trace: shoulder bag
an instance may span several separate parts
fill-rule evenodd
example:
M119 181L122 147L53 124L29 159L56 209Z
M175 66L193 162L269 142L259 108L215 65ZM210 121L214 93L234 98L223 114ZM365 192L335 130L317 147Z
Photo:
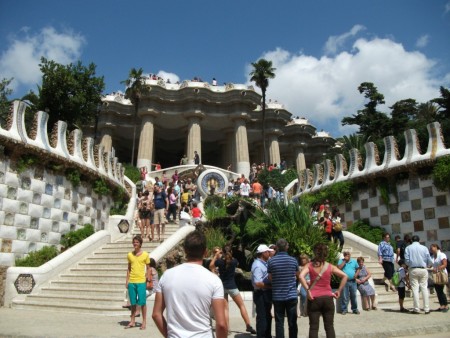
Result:
M442 271L434 272L432 274L433 281L435 285L446 285L448 282L448 274L441 270Z
M323 274L327 269L329 265L329 263L327 262L325 262L323 267L318 275L311 284L308 290L311 291L317 282L319 281ZM308 305L310 301L308 298L305 304L305 311L304 311L306 316L308 316Z

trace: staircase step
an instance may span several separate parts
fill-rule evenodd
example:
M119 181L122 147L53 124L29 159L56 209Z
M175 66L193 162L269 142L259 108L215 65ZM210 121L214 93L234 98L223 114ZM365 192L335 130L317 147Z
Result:
M72 304L80 304L91 305L97 303L102 304L106 304L112 306L121 306L124 302L123 297L115 296L116 297L93 296L85 296L63 295L57 295L47 294L41 293L43 294L29 295L29 299L33 301L37 301L41 300L44 302L57 304L61 303Z
M98 280L90 281L87 283L83 281L74 280L62 279L55 280L50 282L50 285L56 287L63 287L65 286L73 288L82 289L87 289L96 288L94 289L102 288L106 290L125 290L125 277L120 281L106 281Z
M42 294L63 295L68 295L66 294L75 295L80 295L80 297L92 295L100 295L104 297L111 297L113 298L120 297L124 299L126 291L124 284L123 290L115 289L109 290L102 288L91 288L89 289L61 287L54 286L44 287L42 289Z
M116 273L112 275L100 274L95 275L89 274L61 274L60 277L61 278L73 281L78 281L82 282L89 283L89 284L96 281L100 279L104 282L120 282L125 283L126 275L125 273Z
M122 309L121 306L115 307L108 306L104 305L94 304L90 305L78 304L51 304L39 301L27 301L25 302L13 301L12 306L13 308L18 309L38 310L47 311L62 311L72 313L87 313L105 315L111 316L126 315L130 314L128 309Z

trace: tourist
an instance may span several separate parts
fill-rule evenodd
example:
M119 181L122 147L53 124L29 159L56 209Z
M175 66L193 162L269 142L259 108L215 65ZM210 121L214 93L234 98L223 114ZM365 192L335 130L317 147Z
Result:
M297 291L296 283L300 272L296 259L288 255L287 251L289 247L288 242L283 238L278 240L276 244L277 248L277 254L268 261L268 272L272 285L272 299L274 306L276 334L276 338L284 337L284 319L286 314L289 330L289 338L297 337L298 332L297 319Z
M168 222L172 222L176 224L177 224L176 218L177 210L177 203L178 197L176 191L171 187L169 187L167 193L168 197L169 205L167 216L167 218ZM171 218L172 215L172 220Z
M161 237L165 238L164 237L165 233L165 214L167 213L169 205L168 199L166 194L159 185L155 185L154 190L154 205L155 209L154 214L154 224L156 228L158 237L157 241L161 241Z
M140 168L140 175L142 183L142 186L145 187L146 183L146 178L147 172L148 174L147 168L148 167L144 166Z
M168 183L168 179L165 169L162 173L161 178L161 182L162 180L163 185Z
M383 239L380 243L378 247L378 251L379 263L383 266L384 272L384 277L383 279L385 286L387 292L390 289L395 292L396 290L394 286L392 285L391 280L394 273L394 252L393 248L390 243L390 237L389 233L383 233Z
M432 244L430 247L432 264L434 273L438 273L442 271L442 273L447 274L447 258L446 254L442 252L437 244ZM445 285L441 285L434 283L434 287L439 301L440 307L436 311L448 312L449 309L446 295L444 291Z
M165 337L211 337L213 333L210 318L210 309L212 308L215 320L215 337L220 338L227 337L228 329L225 314L225 306L223 285L220 278L201 266L206 253L206 239L203 233L195 231L188 234L184 241L184 246L187 262L167 270L160 279L159 287L156 291L156 295L152 317L161 334Z
M338 261L338 268L342 270L347 276L347 280L345 284L341 302L341 314L346 315L348 311L348 305L350 300L351 305L351 309L354 314L360 314L358 309L357 298L357 286L355 278L357 270L359 266L356 260L351 258L350 252L346 251L343 254L344 257Z
M132 328L136 326L135 320L136 312L136 307L137 305L141 306L142 318L141 330L145 330L146 326L146 315L147 311L146 302L146 282L152 278L151 274L150 259L148 252L142 251L141 247L143 242L141 236L134 236L132 242L134 251L128 253L127 258L128 262L128 266L126 278L126 286L129 295L131 307L131 318L129 324L124 328L127 329Z
M427 267L433 264L428 248L419 243L420 239L416 234L412 238L412 244L405 249L405 261L408 266L410 282L413 293L413 314L420 314L419 303L419 288L422 293L425 314L430 314L428 283L428 274Z
M334 209L332 213L332 221L333 225L332 230L332 235L334 239L335 242L339 240L339 250L342 251L344 244L344 238L342 230L342 225L341 220L340 213L339 209Z
M325 210L323 216L323 218L320 218L319 223L319 225L323 227L323 230L328 240L330 241L332 240L333 230L333 223L331 219L330 218L330 214L328 210Z
M258 206L261 206L261 196L263 191L263 187L262 186L259 182L257 178L255 178L253 182L252 187L253 196L256 201Z
M396 252L397 256L396 258L397 264L400 259L404 260L405 258L404 253L407 246L411 244L411 238L409 234L405 234L403 240L399 241L396 241ZM396 238L398 237L400 236L396 236Z
M256 335L256 331L252 328L248 314L245 305L235 281L235 271L238 265L237 259L233 258L231 246L227 245L221 250L215 250L215 254L210 263L209 269L213 272L215 268L218 268L220 278L223 284L226 304L225 311L228 326L229 328L229 313L228 294L231 297L238 307L241 315L246 325L246 331Z
M153 207L153 204L149 191L144 191L142 198L139 199L138 206L139 213L140 223L141 238L144 239L148 237L151 242L153 235L153 230L150 236L150 231Z
M186 154L184 154L180 161L180 165L187 165L188 163L188 158Z
M199 221L200 221L202 216L202 212L201 211L199 207L198 209L198 205L197 202L193 202L193 209L192 207L191 212L192 220L194 225Z
M216 78L213 78L212 80L212 84L213 86L217 86L217 82Z
M258 338L272 338L271 332L272 318L271 312L272 302L272 295L271 284L268 278L267 263L270 257L270 253L274 251L266 245L262 244L258 246L256 251L257 257L254 261L251 268L252 278L252 284L254 289L253 296L253 301L255 305L256 315L256 329Z
M155 166L155 171L157 171L161 170L162 167L161 166L160 162L158 162L155 164L152 163L151 165Z
M322 316L325 330L327 338L335 338L334 321L334 313L335 311L334 298L338 299L344 286L347 281L347 275L335 266L326 262L329 252L327 244L320 243L315 245L313 249L314 257L308 267L308 269L303 269L300 275L300 281L303 287L308 290L308 304L307 304L309 320L309 338L318 338L320 316ZM338 290L333 293L330 285L332 274L341 279ZM310 275L311 285L308 285L305 277L308 273Z
M307 292L307 288L304 288L300 282L297 287L298 291L299 299L299 304L298 317L302 317L301 316L305 317L307 316L306 312ZM303 269L307 268L307 266L309 262L309 258L306 254L302 254L299 258L299 262L300 262L299 266L300 274ZM310 284L310 278L309 274L310 273L306 274L305 278L309 287Z
M243 197L249 197L251 191L251 187L247 179L244 179L243 183L240 184L240 196Z
M399 283L397 287L400 308L400 312L410 312L405 308L404 307L404 301L406 294L406 285L410 290L411 288L407 270L407 266L404 260L400 259L398 262L399 267L398 271L399 275Z
M359 266L356 272L355 277L357 285L358 290L363 298L363 310L369 311L370 309L377 310L375 299L375 290L369 282L371 277L371 273L364 263L364 257L360 257L356 260Z
M172 181L175 186L177 184L179 179L178 170L175 170L174 174L172 176Z
M194 151L194 163L195 165L199 165L200 163L200 158L198 153L196 152L198 151Z

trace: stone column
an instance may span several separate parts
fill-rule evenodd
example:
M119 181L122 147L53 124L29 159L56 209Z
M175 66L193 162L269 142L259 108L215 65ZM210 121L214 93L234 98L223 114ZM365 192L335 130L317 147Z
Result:
M306 165L304 151L306 147L306 143L302 142L295 144L295 151L296 157L295 159L296 163L297 173L300 173L301 171L306 169Z
M112 149L112 129L108 127L104 127L106 128L102 128L102 136L101 140L100 145L104 147L104 151L106 152L110 152Z
M184 114L185 118L187 118L189 122L188 125L188 134L187 141L186 154L189 160L189 163L194 163L194 151L197 151L200 157L200 163L203 163L201 148L201 128L200 123L205 114L200 111L195 111L195 112Z
M234 171L239 174L243 174L248 178L250 171L250 166L247 135L246 122L249 118L248 113L238 113L231 116L234 121L234 137L236 160L236 167Z
M153 156L154 140L154 120L158 113L148 111L141 114L141 128L139 137L139 141L137 163L137 167L140 168L146 166L148 171L151 171L151 165Z
M279 145L278 138L282 133L280 129L274 129L269 131L268 130L267 134L269 137L269 164L275 164L279 165L281 161Z

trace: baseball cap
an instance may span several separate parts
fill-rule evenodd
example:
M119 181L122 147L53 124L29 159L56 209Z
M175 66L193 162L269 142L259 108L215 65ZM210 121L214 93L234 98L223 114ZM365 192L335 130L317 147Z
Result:
M259 245L256 252L259 253L263 253L269 251L269 252L273 252L274 250L269 248L267 245L263 244Z

